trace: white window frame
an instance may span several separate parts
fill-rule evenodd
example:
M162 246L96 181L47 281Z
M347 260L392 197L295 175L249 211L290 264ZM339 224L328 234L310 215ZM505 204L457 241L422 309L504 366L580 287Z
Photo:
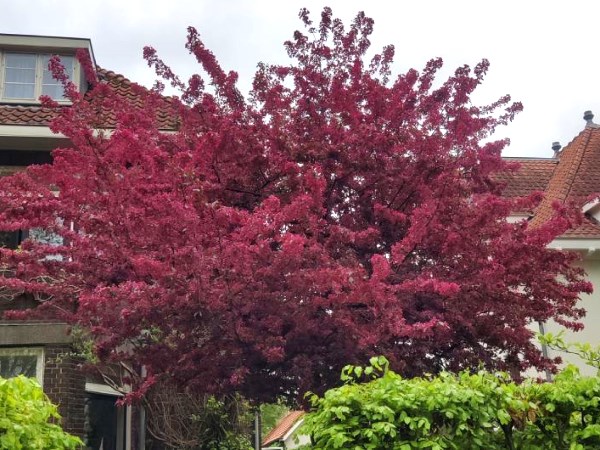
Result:
M0 50L0 103L35 104L40 104L39 98L42 94L43 74L44 71L43 62L44 57L56 55L60 57L73 57L73 71L71 81L78 87L77 79L80 80L80 66L74 54L47 52L42 51L36 52L16 49L12 50ZM5 79L6 54L31 54L36 56L34 98L4 98L5 83ZM53 99L60 104L71 104L70 100L64 99Z
M4 347L0 349L0 356L37 356L36 367L36 373L35 377L42 388L43 386L44 362L44 351L43 347Z

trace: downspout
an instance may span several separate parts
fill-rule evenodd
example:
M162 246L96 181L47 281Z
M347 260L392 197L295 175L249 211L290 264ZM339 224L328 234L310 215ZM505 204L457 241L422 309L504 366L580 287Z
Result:
M541 346L542 354L544 358L549 359L549 350L548 346L544 343L542 343ZM541 335L545 335L545 330L544 323L542 322L538 322L539 327L539 331ZM552 375L548 369L546 369L545 372L547 381L552 381Z
M142 402L140 404L139 417L139 423L138 438L139 442L138 446L138 450L145 450L146 430L146 416L145 409ZM142 366L140 374L143 380L147 375L145 366Z
M262 432L261 428L261 415L260 406L255 408L254 429L254 450L262 450L261 440L261 436Z

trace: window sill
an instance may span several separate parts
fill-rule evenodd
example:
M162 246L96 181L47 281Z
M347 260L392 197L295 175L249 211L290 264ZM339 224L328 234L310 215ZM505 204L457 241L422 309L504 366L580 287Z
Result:
M22 106L41 107L41 101L37 100L27 99L6 99L0 98L0 105L15 106ZM69 100L54 100L61 106L68 106L73 103Z

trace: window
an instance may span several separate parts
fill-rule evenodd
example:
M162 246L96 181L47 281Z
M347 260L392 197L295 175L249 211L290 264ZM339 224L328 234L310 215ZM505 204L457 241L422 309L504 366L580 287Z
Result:
M42 228L33 228L28 230L27 237L28 238L39 243L48 245L53 246L58 246L63 245L64 241L63 237L55 233ZM62 219L60 222L62 223Z
M62 85L52 77L52 73L48 70L48 63L52 55L48 54L5 52L1 55L0 64L0 99L5 102L36 102L41 95L47 95L58 101L64 100ZM76 64L74 56L59 55L66 72L71 80L75 79Z
M21 243L27 238L27 230L17 230L15 231L0 231L0 248L5 248L14 250L18 248Z
M0 377L7 378L15 377L21 375L36 378L41 385L43 385L43 358L44 356L42 348L37 348L21 347L19 348L0 348Z
M0 248L15 250L19 249L22 243L27 239L43 244L51 246L59 246L64 244L64 238L57 234L42 228L32 228L27 230L5 231L0 231ZM48 254L42 259L48 261L62 261L63 259L62 255L58 254Z

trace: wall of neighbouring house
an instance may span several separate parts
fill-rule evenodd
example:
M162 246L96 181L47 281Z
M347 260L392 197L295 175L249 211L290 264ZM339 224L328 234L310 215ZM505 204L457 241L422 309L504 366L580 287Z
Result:
M596 346L600 345L600 252L590 253L584 254L581 264L587 274L588 278L594 286L594 291L591 295L583 294L580 304L587 312L584 322L585 328L578 332L567 331L565 335L565 341L570 342L574 342L589 343ZM550 356L555 356L559 355L565 363L572 363L579 366L583 374L588 375L596 375L596 369L586 365L576 356L553 350L550 350ZM554 334L564 329L552 321L551 323L546 324L545 330Z
M285 440L285 450L292 450L301 447L301 446L310 444L310 436L306 435L295 432Z

